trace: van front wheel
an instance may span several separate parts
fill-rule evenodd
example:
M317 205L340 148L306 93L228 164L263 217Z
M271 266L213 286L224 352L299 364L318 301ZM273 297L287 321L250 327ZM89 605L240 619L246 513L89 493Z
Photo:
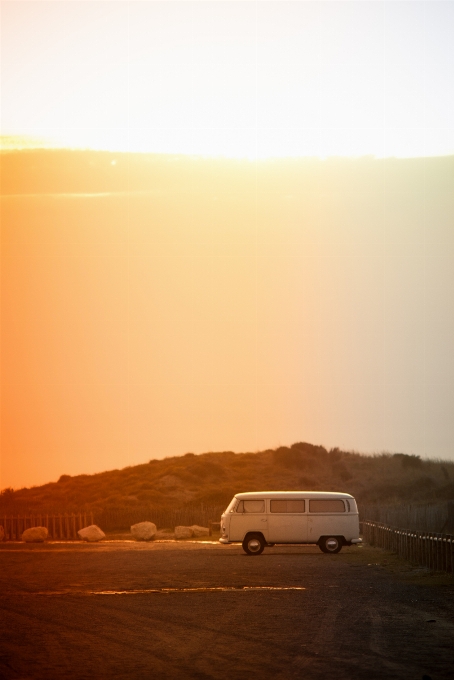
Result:
M335 554L341 551L342 547L342 541L339 537L335 537L331 536L332 537L322 537L319 542L319 547L324 553L328 553Z
M242 545L244 551L249 555L258 555L262 553L265 546L265 542L263 538L260 534L249 534L244 538Z

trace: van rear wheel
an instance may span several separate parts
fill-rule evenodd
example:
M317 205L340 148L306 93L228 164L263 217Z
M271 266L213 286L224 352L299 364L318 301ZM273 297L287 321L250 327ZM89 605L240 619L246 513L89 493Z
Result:
M335 554L341 551L342 547L342 540L338 537L329 536L331 537L322 537L319 542L319 548L325 553Z
M244 538L242 545L244 551L249 555L258 555L262 553L266 544L263 538L260 534L249 534Z

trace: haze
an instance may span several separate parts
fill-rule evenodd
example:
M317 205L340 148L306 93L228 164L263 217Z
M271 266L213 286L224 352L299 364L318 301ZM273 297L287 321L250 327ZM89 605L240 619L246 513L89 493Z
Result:
M302 441L368 452L390 451L453 459L454 341L453 231L454 5L448 2L44 2L2 2L2 132L5 137L2 164L2 426L1 487L39 484L66 474L88 473L185 453L223 450L254 451ZM36 147L84 148L86 152L28 151Z
M452 122L454 118L453 55L454 4L450 2L298 2L156 1L134 2L44 2L2 2L2 134L35 136L58 145L120 150L250 157L359 155L396 156L441 155L454 152Z

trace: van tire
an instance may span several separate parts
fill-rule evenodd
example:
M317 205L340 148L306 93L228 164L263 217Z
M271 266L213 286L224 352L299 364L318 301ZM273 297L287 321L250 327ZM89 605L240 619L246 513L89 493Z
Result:
M252 534L247 534L242 543L243 550L249 555L258 555L262 553L265 547L266 543L262 535L257 533L250 533Z
M327 536L325 537L321 537L318 544L321 551L325 553L331 554L335 554L340 552L342 548L343 543L343 539L341 537L331 536Z

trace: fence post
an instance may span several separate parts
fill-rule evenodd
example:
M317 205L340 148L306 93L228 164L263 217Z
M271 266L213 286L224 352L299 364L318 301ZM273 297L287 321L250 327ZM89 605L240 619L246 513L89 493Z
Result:
M373 521L363 520L361 524L362 532L365 539L371 546L392 550L400 556L413 563L422 565L432 571L439 571L454 572L454 536L437 532L410 530L388 526ZM210 530L213 525L210 521Z
M442 553L441 536L438 532L437 535L437 571L441 571L442 559Z

